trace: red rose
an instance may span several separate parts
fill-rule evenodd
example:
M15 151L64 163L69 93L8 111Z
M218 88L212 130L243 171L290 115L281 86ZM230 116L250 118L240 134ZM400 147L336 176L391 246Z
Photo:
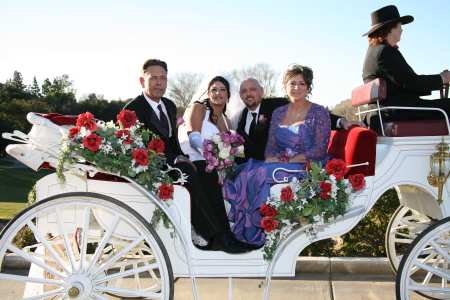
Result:
M101 144L102 144L102 138L97 135L94 133L88 136L83 139L83 143L84 147L92 151L95 151L99 149Z
M148 161L148 154L147 150L143 149L137 149L132 152L132 157L138 165L147 165Z
M326 181L321 181L319 184L320 189L322 189L322 190L319 195L320 198L322 199L326 199L330 196L328 195L331 191L332 187L331 183L325 182Z
M94 115L89 112L84 113L86 114L80 114L78 117L76 124L79 128L84 127L87 129L85 130L90 130L91 132L95 132L98 128L97 124L96 124L95 120L93 120Z
M278 226L278 221L268 216L265 216L261 221L261 227L268 233L277 228Z
M165 149L165 145L163 141L158 138L154 138L156 139L151 140L147 148L151 150L155 151L155 153L163 153Z
M72 136L72 137L78 134L80 130L78 127L72 127L71 129L70 127L69 133L70 131L70 136Z
M278 211L274 208L270 206L265 204L265 201L264 203L260 208L260 213L265 216L274 217L278 214Z
M336 176L336 180L341 180L344 176L349 170L344 161L340 159L332 159L326 163L325 168L327 171L328 176L332 174Z
M128 128L129 128L137 123L136 122L138 119L135 112L134 111L126 110L122 110L118 116L117 114L117 118L123 127Z
M363 174L353 174L355 175L350 175L348 179L351 184L352 184L352 188L357 191L362 189L366 184L366 182Z
M162 184L162 185L158 187L159 191L158 197L162 199L168 199L172 197L174 190L174 189L173 185L167 186L166 184Z
M124 134L126 136L126 140L125 138L124 143L129 144L133 143L132 142L131 138L130 140L131 134L127 131L129 130L118 130L116 134L115 133L115 137L121 138Z
M286 187L281 189L281 194L280 198L282 201L286 201L291 202L294 197L294 195L290 186L288 186Z

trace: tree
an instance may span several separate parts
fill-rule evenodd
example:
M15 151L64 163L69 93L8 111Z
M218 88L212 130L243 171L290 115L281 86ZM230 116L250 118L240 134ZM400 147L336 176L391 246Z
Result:
M38 100L40 100L42 97L41 91L39 86L37 82L36 76L34 76L33 83L28 89L28 92L32 95L33 99Z
M14 71L14 74L12 80L10 80L9 84L20 92L24 92L27 86L23 84L23 79L21 73L17 71Z
M348 120L359 120L357 115L355 115L358 111L358 107L352 107L351 103L351 99L347 99L347 100L342 101L332 109L332 113L346 118Z
M277 80L281 72L273 69L272 69L270 64L261 62L250 66L244 66L240 68L236 68L229 71L223 71L223 73L229 77L233 82L238 89L242 81L247 78L254 78L258 80L264 89L264 98L274 97L280 94L278 93L276 88L277 84Z
M180 72L171 77L170 78L170 84L168 90L168 94L169 98L175 102L178 106L178 110L177 114L182 115L184 112L203 79L204 75L203 73L187 72Z
M44 83L42 85L42 92L44 96L49 93L52 92L52 84L48 78L47 77L44 81Z
M62 76L58 76L54 78L51 88L52 93L53 92L58 92L56 91L67 93L71 93L76 94L76 90L74 87L74 81L69 79L69 75L63 74Z
M76 105L76 99L74 94L70 92L66 92L57 91L53 92L47 93L43 99L43 101L53 107L54 111L63 114L70 114L73 109L74 105Z

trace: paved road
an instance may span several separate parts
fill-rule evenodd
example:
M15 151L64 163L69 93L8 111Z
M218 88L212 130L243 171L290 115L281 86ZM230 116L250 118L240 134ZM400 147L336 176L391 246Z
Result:
M301 273L291 278L273 278L269 300L303 299L308 300L395 300L395 275L355 275L340 273L331 274L327 273ZM232 278L232 298L229 298L229 278L197 278L198 291L199 299L204 300L258 300L262 299L263 289L258 287L262 280L253 278ZM14 284L5 280L0 280L0 300L13 300L22 299L22 293L24 289L24 284ZM175 300L189 300L193 299L190 280L186 278L180 278L175 283ZM27 275L27 269L16 270L6 269L4 273ZM425 299L418 295L414 295L411 300Z

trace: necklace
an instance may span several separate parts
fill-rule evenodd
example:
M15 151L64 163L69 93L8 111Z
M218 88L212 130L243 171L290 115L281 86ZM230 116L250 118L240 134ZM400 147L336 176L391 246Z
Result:
M292 108L292 104L290 104L290 112L291 110L290 122L291 124L289 125L292 125L302 112L303 112L305 104L303 105L302 106L299 111L295 117L292 117L295 113Z

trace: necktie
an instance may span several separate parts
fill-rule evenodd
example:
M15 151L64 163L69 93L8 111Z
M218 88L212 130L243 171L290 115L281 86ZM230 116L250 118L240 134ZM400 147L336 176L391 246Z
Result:
M253 112L251 113L253 118L251 123L249 131L249 135L251 139L254 139L256 124L256 119L257 113L255 112Z
M160 120L162 124L166 134L169 138L169 125L167 117L162 109L162 107L160 103L158 106L158 109L160 113Z

